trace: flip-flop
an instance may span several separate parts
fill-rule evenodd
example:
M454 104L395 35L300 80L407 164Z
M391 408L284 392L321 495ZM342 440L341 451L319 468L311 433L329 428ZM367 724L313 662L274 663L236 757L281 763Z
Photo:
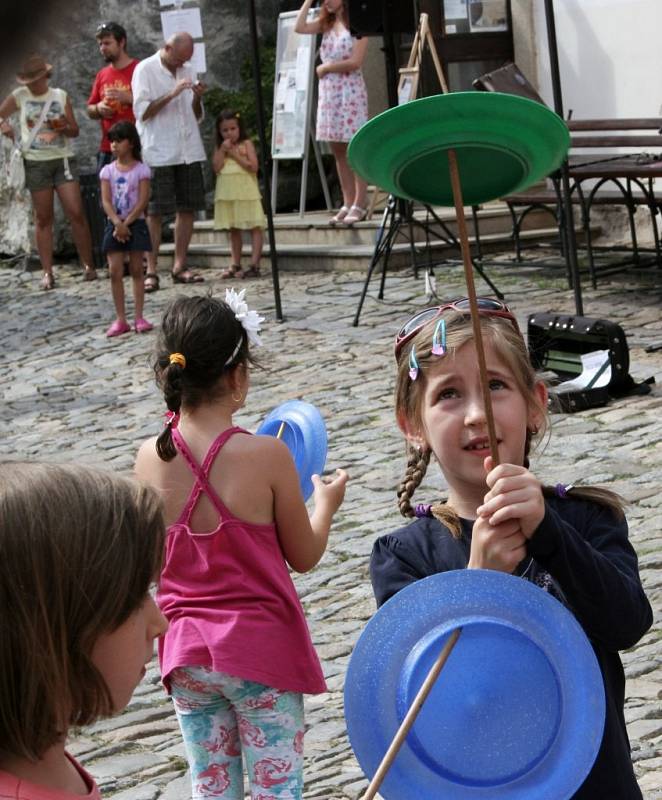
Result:
M95 267L85 266L84 271L84 281L88 282L97 280L97 273Z
M171 272L173 283L190 284L204 282L204 277L187 268L178 272L172 271Z
M156 291L160 288L159 277L156 273L147 273L144 277L144 291L147 293L152 293Z

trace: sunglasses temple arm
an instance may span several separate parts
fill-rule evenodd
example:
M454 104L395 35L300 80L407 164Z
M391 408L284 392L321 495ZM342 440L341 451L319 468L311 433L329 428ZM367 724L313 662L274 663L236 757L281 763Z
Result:
M477 354L483 399L493 468L497 466L499 462L497 440L488 379L484 346L481 328L468 235L466 224L460 179L455 151L451 148L447 152L453 194L467 290L467 296L469 300L475 346Z

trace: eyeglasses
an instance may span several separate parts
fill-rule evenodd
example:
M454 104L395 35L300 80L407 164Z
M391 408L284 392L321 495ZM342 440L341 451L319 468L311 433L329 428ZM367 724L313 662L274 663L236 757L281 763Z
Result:
M470 302L468 298L462 298L437 307L431 307L423 310L414 315L400 330L396 337L394 345L394 353L396 360L405 344L416 336L425 325L442 315L444 311L453 310L466 315L471 313ZM479 314L507 319L512 324L516 331L521 333L515 317L505 304L493 298L477 297L477 302Z

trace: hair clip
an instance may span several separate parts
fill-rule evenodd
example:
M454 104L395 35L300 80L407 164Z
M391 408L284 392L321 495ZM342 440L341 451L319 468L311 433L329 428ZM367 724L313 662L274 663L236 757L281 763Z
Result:
M437 324L434 331L432 339L432 354L436 356L443 356L447 353L446 340L446 324L444 319L441 319Z
M169 355L169 362L172 366L172 364L178 364L184 370L186 366L186 359L184 355L180 353L176 352Z
M557 483L555 487L555 492L559 498L565 498L570 490L574 488L572 484L565 485L561 483Z
M419 366L416 357L415 350L415 346L412 345L409 355L409 376L412 381L416 381L419 371Z

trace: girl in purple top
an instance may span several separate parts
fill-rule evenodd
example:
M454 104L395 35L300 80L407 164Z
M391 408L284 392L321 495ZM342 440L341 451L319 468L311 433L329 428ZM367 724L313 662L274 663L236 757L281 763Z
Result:
M125 258L128 253L130 271L133 287L135 319L134 328L137 333L144 333L153 329L152 324L143 318L144 289L143 272L143 254L152 250L151 242L144 214L149 198L151 173L149 167L142 162L140 137L133 123L123 121L115 124L110 130L108 135L115 160L101 169L100 176L103 208L108 218L104 235L102 249L107 254L113 299L118 317L107 330L107 337L113 337L129 332L131 328L126 317L123 281Z
M158 646L163 682L173 697L190 764L193 797L243 800L242 751L253 798L301 800L303 788L303 693L321 693L327 689L288 567L302 573L314 568L324 552L333 516L343 500L347 475L341 469L328 483L313 475L315 509L309 518L294 463L286 444L270 436L254 436L234 424L233 415L243 406L249 386L250 344L259 344L258 329L262 318L248 308L241 293L227 289L225 302L206 296L179 298L165 311L154 371L170 413L163 433L141 445L135 473L162 493L168 527L165 562L156 598L171 627Z

